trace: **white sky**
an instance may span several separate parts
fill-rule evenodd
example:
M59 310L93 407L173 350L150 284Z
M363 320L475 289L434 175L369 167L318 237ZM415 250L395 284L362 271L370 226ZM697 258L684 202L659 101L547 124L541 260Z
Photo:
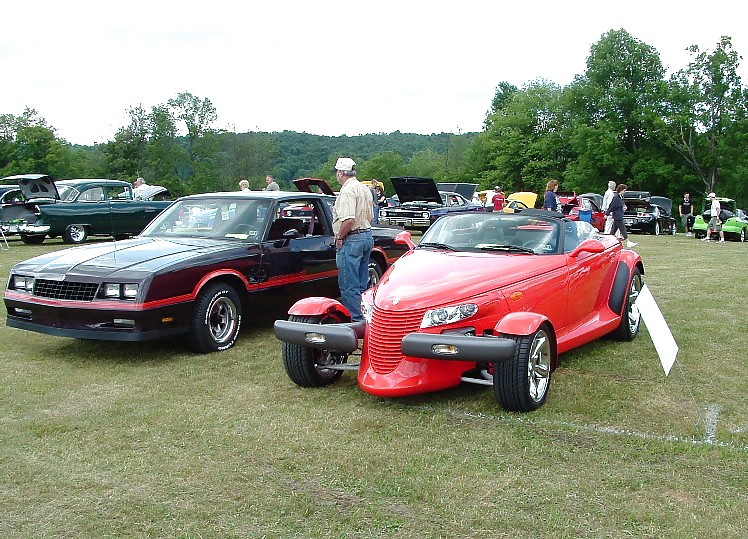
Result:
M402 132L424 133L480 131L498 82L506 81L519 87L540 77L565 86L584 70L590 47L608 30L622 28L659 52L663 63L671 72L686 67L690 57L685 50L691 43L711 52L723 34L731 37L735 51L748 56L744 1L730 0L695 1L631 0L624 2L573 0L501 1L384 0L365 2L330 0L232 0L130 1L126 2L41 0L3 3L0 37L0 113L20 115L26 106L35 109L67 141L82 144L111 141L117 129L128 123L126 109L141 105L147 110L183 92L210 99L218 113L216 126L238 132L289 130L324 135ZM742 63L738 72L748 84L747 67Z

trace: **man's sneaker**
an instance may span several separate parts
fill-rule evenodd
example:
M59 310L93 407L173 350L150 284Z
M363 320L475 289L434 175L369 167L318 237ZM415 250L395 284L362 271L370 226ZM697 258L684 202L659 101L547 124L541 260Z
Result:
M706 241L704 242L710 241L710 238L708 236L703 238L702 237L701 241Z
M717 242L720 243L725 243L725 240L723 239L721 239Z
M691 237L692 235L692 233L688 232L687 234L686 232L686 237Z
M629 241L627 241L627 248L631 248L635 247L638 243Z

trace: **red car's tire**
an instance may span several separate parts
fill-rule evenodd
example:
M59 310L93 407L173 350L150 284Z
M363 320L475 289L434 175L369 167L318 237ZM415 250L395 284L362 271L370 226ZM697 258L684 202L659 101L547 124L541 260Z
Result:
M510 361L501 361L494 363L493 382L493 387L495 398L503 408L510 411L527 412L535 410L544 404L550 387L552 368L554 362L555 346L550 328L543 325L530 335L502 335L516 342L515 356Z
M344 371L324 368L324 363L331 360L329 351L306 347L288 343L284 343L282 347L282 356L285 370L291 381L300 386L307 387L319 387L331 384L339 379ZM290 315L288 321L316 324L325 324L340 323L344 321L334 316L302 316Z
M635 268L632 275L625 298L621 319L618 328L614 331L613 335L617 340L626 341L631 341L638 335L641 323L641 316L638 309L635 305L635 301L643 285L643 280L639 269Z

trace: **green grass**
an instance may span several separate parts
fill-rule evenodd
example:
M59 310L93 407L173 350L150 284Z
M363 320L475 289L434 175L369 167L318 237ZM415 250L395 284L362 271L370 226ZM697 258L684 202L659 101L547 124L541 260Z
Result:
M0 327L0 537L337 537L341 538L536 537L745 537L748 500L748 415L746 369L748 294L748 245L705 243L681 236L671 237L634 236L646 267L645 279L670 325L680 349L677 363L666 379L646 330L633 344L602 340L564 355L545 407L526 415L503 412L488 389L470 385L434 394L386 401L360 391L351 372L330 388L299 389L286 378L271 327L275 313L251 316L233 350L211 355L194 355L180 339L145 344L84 342ZM11 240L11 249L0 253L0 275L4 282L13 263L64 246L55 241L32 247Z

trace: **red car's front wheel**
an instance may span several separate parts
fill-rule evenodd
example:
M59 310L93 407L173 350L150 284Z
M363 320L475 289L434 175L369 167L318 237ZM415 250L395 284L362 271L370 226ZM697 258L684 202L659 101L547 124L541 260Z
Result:
M555 350L550 331L546 326L542 326L530 335L502 335L516 342L515 356L510 360L494 363L493 386L495 397L502 407L510 411L527 412L532 411L540 407L546 400L551 380L553 357Z
M285 370L291 381L300 386L309 387L318 387L330 384L338 380L342 375L342 370L328 368L325 366L342 362L342 358L328 350L317 349L284 342L282 349L282 356ZM322 316L303 316L291 315L288 321L315 324L336 324L344 321L332 315Z

